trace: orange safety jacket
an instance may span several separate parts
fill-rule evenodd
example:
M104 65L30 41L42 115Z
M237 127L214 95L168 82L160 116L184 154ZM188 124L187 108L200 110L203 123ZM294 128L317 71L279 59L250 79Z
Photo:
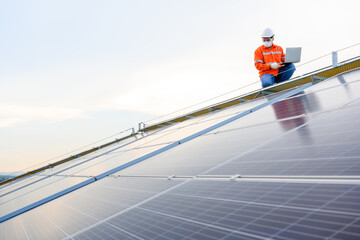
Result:
M280 63L285 61L285 55L283 51L282 47L272 44L273 45L269 48L268 48L263 45L259 47L255 50L254 57L254 62L255 66L259 71L259 73L260 79L263 74L271 74L275 76L277 76L279 69L272 69L270 65L270 64L275 63Z

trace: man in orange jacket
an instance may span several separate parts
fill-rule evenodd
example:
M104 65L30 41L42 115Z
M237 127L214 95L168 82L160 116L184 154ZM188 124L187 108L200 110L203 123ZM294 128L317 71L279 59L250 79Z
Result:
M290 79L293 74L295 70L294 64L282 64L285 60L285 55L281 46L273 44L274 38L274 33L270 28L266 28L260 37L262 37L263 45L257 48L254 54L254 62L255 66L259 71L260 79L262 83L262 87L267 87L272 85L275 83L279 83Z

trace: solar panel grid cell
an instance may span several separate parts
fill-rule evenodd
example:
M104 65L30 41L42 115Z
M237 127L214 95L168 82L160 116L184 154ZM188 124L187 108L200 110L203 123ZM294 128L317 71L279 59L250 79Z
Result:
M29 240L30 239L47 239L45 238L54 239L61 239L67 236L67 235L62 229L58 228L58 226L54 224L48 225L48 227L44 229L43 230L42 228L42 224L47 222L49 221L47 215L46 217L46 213L42 212L42 213L36 216L32 214L30 214L26 216L20 216L20 220L21 220ZM34 221L34 217L39 217L38 221ZM42 231L39 231L39 229L42 229Z
M120 239L131 240L137 240L142 239L126 232L118 229L119 228L115 228L108 224L103 224L105 225L102 225L101 229L96 229L96 231L89 231L85 234L81 234L78 236L72 237L72 239L103 239L116 240Z
M0 224L0 239L29 239L27 235L22 222L20 219L21 218L17 218L12 221L4 222Z

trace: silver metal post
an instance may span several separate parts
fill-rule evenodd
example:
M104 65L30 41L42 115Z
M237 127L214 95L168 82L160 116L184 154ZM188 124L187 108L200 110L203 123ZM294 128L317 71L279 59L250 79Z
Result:
M337 52L332 52L332 65L333 67L337 67L338 65L338 56Z
M146 125L142 122L141 121L138 125L139 129L140 132L145 126Z

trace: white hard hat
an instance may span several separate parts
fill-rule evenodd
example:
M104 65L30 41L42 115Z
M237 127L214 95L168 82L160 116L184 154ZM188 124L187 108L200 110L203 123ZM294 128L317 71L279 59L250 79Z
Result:
M274 35L273 31L271 30L273 29L267 28L263 31L263 32L261 36L262 37L273 37Z

